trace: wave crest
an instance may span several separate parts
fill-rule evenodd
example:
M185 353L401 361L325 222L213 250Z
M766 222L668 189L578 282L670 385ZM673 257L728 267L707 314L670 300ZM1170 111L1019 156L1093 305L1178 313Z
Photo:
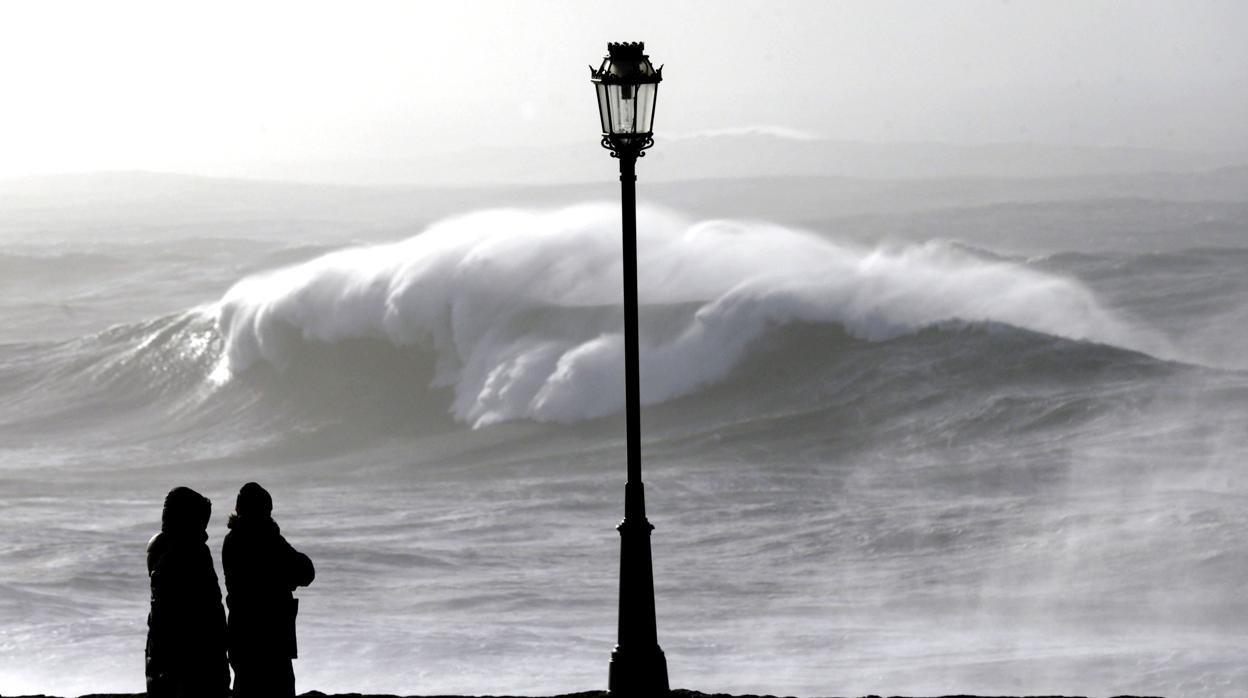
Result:
M517 418L566 423L610 414L623 408L620 235L617 206L586 205L551 211L491 210L446 220L405 241L338 251L302 264L243 279L217 304L217 324L226 345L218 377L239 376L258 361L284 367L297 343L373 338L431 351L436 361L433 384L453 389L452 413L474 427ZM999 322L1038 332L1157 353L1164 350L1156 339L1140 334L1105 310L1087 288L1076 281L944 242L866 248L771 224L735 221L690 222L669 211L644 207L639 213L639 281L642 310L641 388L643 404L660 403L721 380L741 361L751 342L772 327L793 322L842 325L855 338L881 341L950 320Z

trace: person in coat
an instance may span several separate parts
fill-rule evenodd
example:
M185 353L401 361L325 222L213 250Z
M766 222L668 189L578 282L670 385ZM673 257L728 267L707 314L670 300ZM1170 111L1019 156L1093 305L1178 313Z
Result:
M223 543L222 560L227 590L229 662L234 671L234 698L290 698L296 693L292 661L297 655L295 622L298 606L292 592L296 587L309 585L315 577L314 567L308 556L295 550L284 538L272 516L272 497L259 485L253 482L242 486L228 524L230 530Z
M208 546L206 529L211 513L211 501L189 488L177 487L169 492L164 501L160 532L150 539L146 553L151 595L145 658L146 685L148 698L222 698L228 694L230 677L226 654L226 622L218 580Z

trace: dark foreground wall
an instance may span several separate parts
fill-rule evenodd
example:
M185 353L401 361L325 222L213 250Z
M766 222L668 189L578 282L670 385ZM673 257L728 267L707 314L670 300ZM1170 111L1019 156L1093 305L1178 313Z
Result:
M676 689L671 692L672 698L779 698L770 694L762 696L750 694L743 695L709 694L683 689ZM357 694L326 694L316 691L301 694L300 698L403 698L395 695ZM570 694L562 694L548 698L606 698L606 691L590 691ZM1081 698L1083 697L1045 696L1011 697L972 696L960 694L952 696L943 696L939 698ZM145 694L90 694L79 698L145 698ZM409 698L475 698L470 696L414 696ZM9 698L57 698L41 694L33 696L14 696ZM1124 695L1112 698L1159 698L1157 697L1142 697ZM482 698L527 698L514 696L490 696ZM864 698L882 698L879 696L871 695ZM897 695L889 698L905 698ZM6 698L1 694L0 698Z

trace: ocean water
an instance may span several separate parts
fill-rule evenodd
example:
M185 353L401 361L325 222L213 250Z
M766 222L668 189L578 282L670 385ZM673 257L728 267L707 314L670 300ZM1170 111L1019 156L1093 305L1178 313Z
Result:
M814 695L985 693L1245 695L1248 676L1248 207L1242 202L1117 198L994 204L792 221L761 191L758 216L718 219L674 205L640 211L643 443L660 635L673 685L711 691ZM603 687L614 636L624 465L618 210L610 203L488 209L367 228L212 217L211 222L98 230L90 218L9 212L0 259L0 609L0 693L141 691L147 588L143 552L169 488L189 484L215 501L209 543L217 556L237 487L254 479L271 490L284 534L317 563L317 581L301 593L299 690L543 694Z

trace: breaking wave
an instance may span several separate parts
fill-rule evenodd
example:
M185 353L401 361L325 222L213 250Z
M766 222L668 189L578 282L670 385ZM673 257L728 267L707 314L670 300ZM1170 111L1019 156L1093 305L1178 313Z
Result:
M430 357L432 386L450 390L453 417L476 427L516 419L569 423L609 415L623 407L619 210L609 205L588 205L549 211L496 210L445 220L402 242L335 251L312 261L242 279L214 307L223 349L212 378L219 383L246 381L251 368L265 363L284 371L310 347L362 340L412 349ZM868 248L766 223L730 221L692 222L666 210L639 211L639 281L642 309L641 398L646 405L665 402L724 380L743 360L752 344L774 328L795 323L838 326L855 339L878 342L951 321L1003 324L1037 333L1165 355L1165 343L1111 315L1079 281L943 241Z

